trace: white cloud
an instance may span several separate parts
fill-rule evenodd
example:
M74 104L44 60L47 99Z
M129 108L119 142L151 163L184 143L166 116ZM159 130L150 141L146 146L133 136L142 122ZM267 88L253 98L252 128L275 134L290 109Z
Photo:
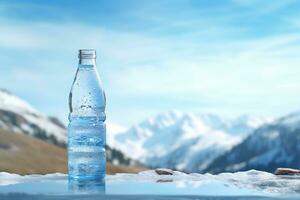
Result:
M191 37L179 37L150 35L142 32L121 32L87 25L71 23L36 23L1 20L0 45L0 51L5 55L7 49L25 52L30 58L29 62L20 62L12 67L20 73L8 73L6 79L9 84L17 84L12 81L18 79L26 78L26 85L18 84L18 87L45 87L60 112L65 106L65 102L61 103L62 95L67 95L76 63L76 51L80 48L96 48L99 52L99 61L101 71L109 97L120 101L124 98L149 97L155 97L158 102L161 98L168 99L180 99L184 102L214 102L211 108L204 108L209 110L222 109L232 110L236 108L240 112L248 111L244 108L254 101L263 113L262 107L276 105L280 102L286 102L281 105L280 109L293 109L297 107L296 100L300 100L296 91L299 82L297 74L300 70L297 64L300 60L295 54L295 50L300 49L299 43L300 37L295 34L283 34L270 37L266 36L258 39L242 38L237 39L224 37L220 41L217 37L223 27L197 33ZM141 109L151 110L151 102L145 102ZM109 104L111 112L116 113L117 106ZM240 28L228 27L231 32L240 32ZM61 92L57 91L57 85L61 85ZM0 73L8 70L0 68ZM55 95L60 95L55 101ZM292 105L285 105L290 101ZM136 108L128 108L129 111Z

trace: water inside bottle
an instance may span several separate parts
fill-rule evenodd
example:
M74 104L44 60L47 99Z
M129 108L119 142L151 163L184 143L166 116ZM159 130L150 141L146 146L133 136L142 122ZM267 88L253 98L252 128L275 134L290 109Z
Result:
M106 135L105 118L105 107L106 101L105 96L95 65L95 52L89 50L81 51L79 56L80 60L69 97L69 104L70 110L68 132L68 169L69 179L92 180L100 180L104 178L106 170L105 141L106 140L105 133ZM85 59L80 59L82 55Z

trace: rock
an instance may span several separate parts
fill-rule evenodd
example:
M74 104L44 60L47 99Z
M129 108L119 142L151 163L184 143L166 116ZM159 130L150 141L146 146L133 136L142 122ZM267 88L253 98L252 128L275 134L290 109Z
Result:
M159 168L154 170L156 171L155 172L159 175L173 175L174 173L171 169Z
M275 175L300 175L300 170L287 168L279 168L275 171Z
M160 183L164 183L173 182L173 180L171 179L160 179L155 182Z

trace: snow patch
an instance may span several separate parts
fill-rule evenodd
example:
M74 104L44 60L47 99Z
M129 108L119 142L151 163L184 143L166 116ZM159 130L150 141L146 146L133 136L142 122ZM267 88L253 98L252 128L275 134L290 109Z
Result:
M265 196L283 196L300 195L300 180L299 176L277 176L273 174L265 172L253 170L243 172L229 173L222 173L217 175L207 174L200 174L196 173L190 174L186 174L175 170L173 175L159 175L153 170L149 171L145 171L138 174L124 174L108 175L105 180L107 187L111 191L115 184L126 188L129 183L136 183L136 187L143 187L151 183L151 186L162 188L167 185L173 185L174 194L180 188L186 187L189 191L194 188L198 191L205 190L206 186L210 184L212 190L214 190L213 186L223 185L223 188L230 188L234 186L236 188L235 193L225 195L234 195L244 190L250 191L252 195L259 194ZM67 186L67 182L68 178L67 175L58 173L54 174L40 175L30 175L22 176L15 174L11 174L4 172L0 172L0 190L2 192L1 187L10 186L10 192L13 192L14 184L16 189L20 189L19 185L23 183L28 184L39 183L41 189L44 183L48 183L48 185L58 185L59 188ZM205 192L207 193L216 195L223 192L216 190L217 191ZM24 193L36 193L35 189L28 190L28 187ZM47 188L43 188L43 192L47 191ZM48 191L52 191L50 187ZM114 191L118 194L119 191ZM150 187L149 191L152 192Z

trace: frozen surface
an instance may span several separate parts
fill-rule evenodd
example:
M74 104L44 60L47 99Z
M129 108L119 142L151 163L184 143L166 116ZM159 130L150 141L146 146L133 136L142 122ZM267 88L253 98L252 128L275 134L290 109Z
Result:
M130 199L130 197L137 199L193 199L197 197L213 199L220 199L224 198L235 199L239 199L238 197L244 197L240 199L296 199L300 196L300 177L296 176L276 176L269 173L252 170L251 171L234 173L225 173L217 175L205 174L186 174L176 171L174 175L158 175L153 171L147 171L136 174L119 174L106 177L105 183L97 183L68 183L67 175L63 174L33 175L22 176L3 172L0 175L0 199L76 199L84 196L84 199L92 199L96 196L101 199Z

